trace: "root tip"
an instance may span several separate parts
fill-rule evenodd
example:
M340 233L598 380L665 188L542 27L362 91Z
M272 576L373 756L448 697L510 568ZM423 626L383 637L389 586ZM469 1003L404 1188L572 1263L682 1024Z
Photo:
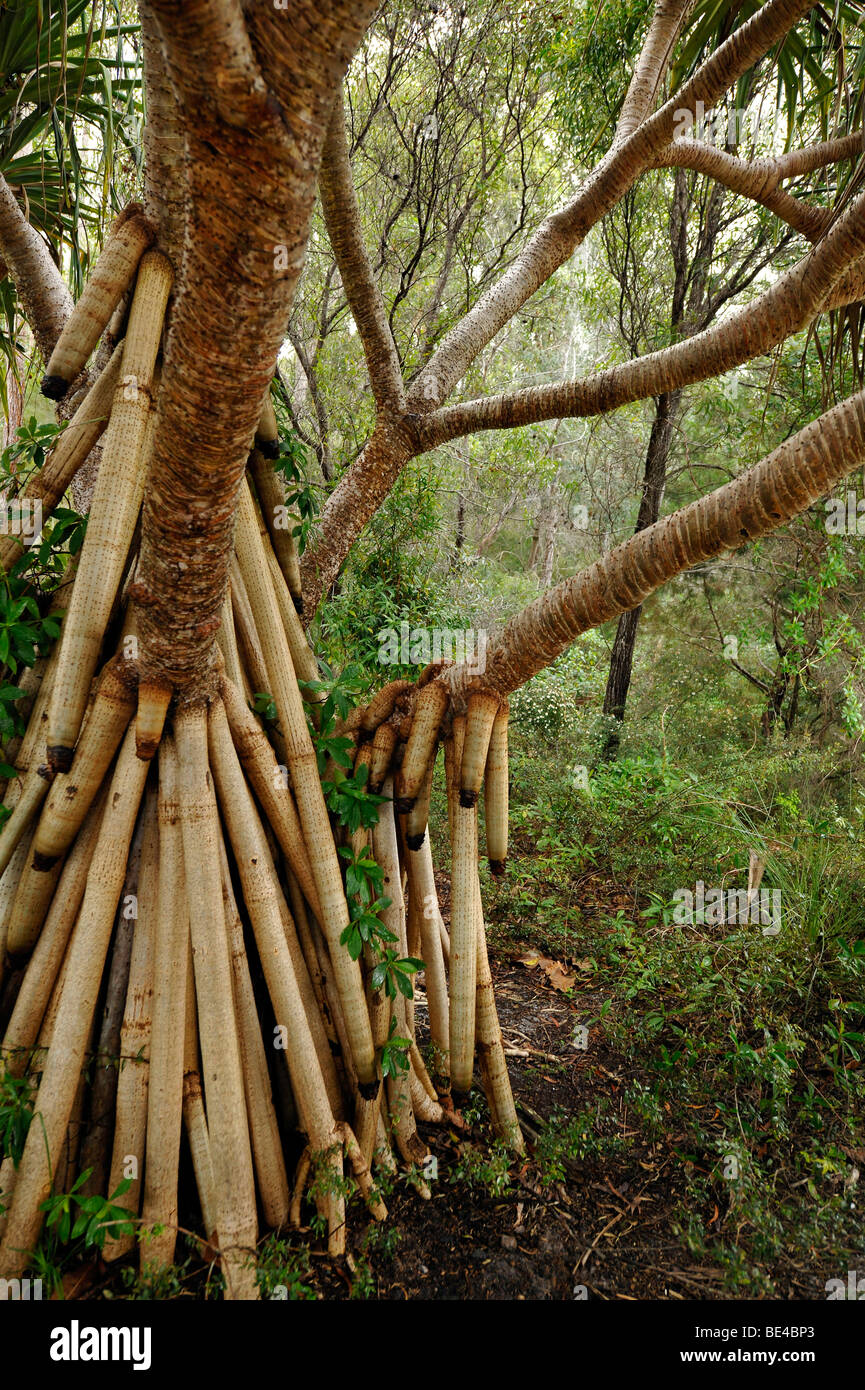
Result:
M407 835L407 845L410 851L417 851L422 847L425 836L425 830L417 834Z
M136 738L136 755L139 760L144 761L151 761L157 752L159 740L150 737Z
M492 874L496 877L504 877L506 870L506 860L502 859L489 859L489 866Z
M395 802L395 806L398 813L403 814L407 814L413 809L416 799L415 797L398 797Z
M47 398L53 400L61 400L65 395L69 388L70 383L58 375L44 375L41 385L41 393Z
M269 459L273 459L279 456L280 449L278 440L263 440L256 437L256 446L264 457Z
M476 791L460 789L459 798L460 806L466 809L473 809L477 803L478 795Z
M47 855L38 851L33 853L32 868L37 872L44 873L50 871L58 861L59 855Z
M378 1078L368 1082L358 1082L358 1089L362 1098L368 1101L374 1100L378 1094L380 1085Z
M74 749L63 745L49 745L47 751L49 767L56 773L68 773L72 764Z

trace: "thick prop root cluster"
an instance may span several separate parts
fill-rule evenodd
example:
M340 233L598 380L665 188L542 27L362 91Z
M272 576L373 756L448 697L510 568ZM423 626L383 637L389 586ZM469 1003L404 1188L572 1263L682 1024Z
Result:
M276 424L268 402L239 497L235 552L209 679L195 699L140 671L135 612L138 522L157 422L161 343L173 275L136 212L119 223L48 367L46 392L56 395L77 376L124 293L131 296L126 335L85 398L35 487L50 510L103 429L103 459L83 551L61 601L68 605L60 639L29 676L30 721L21 745L4 753L17 770L4 795L11 812L0 839L0 978L4 1024L0 1065L10 1077L31 1077L35 1110L19 1162L0 1166L0 1278L24 1272L41 1235L45 1200L89 1167L89 1186L112 1192L130 1178L122 1203L138 1222L140 1238L112 1233L104 1253L112 1261L137 1248L141 1267L169 1264L176 1249L181 1131L186 1130L198 1191L202 1243L218 1253L229 1298L256 1298L255 1252L261 1220L274 1229L300 1224L305 1192L326 1219L330 1254L346 1249L345 1164L376 1220L387 1215L372 1173L409 1165L421 1195L429 1195L419 1123L461 1123L453 1105L470 1091L476 1059L496 1130L518 1152L522 1146L493 998L478 877L478 794L484 785L489 858L499 873L507 854L507 706L481 689L456 711L439 668L383 688L344 728L371 789L384 795L375 827L348 835L328 812L313 737L321 719L317 664L299 618L299 573L291 533L277 523L282 487L265 457L278 451ZM398 957L421 959L428 1019L429 1070L417 1045L418 999L387 988L370 943L355 959L346 942L353 918L344 875L348 849L377 860L389 905L380 911ZM439 743L445 746L454 915L449 937L440 914L427 821ZM262 690L272 697L277 721L266 728L249 706ZM401 1065L382 1064L392 1038L401 1039Z

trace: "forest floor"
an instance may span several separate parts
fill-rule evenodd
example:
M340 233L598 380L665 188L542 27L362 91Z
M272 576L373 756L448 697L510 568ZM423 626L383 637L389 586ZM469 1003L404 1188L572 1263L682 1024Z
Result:
M519 919L507 910L507 886L491 904L489 929L496 996L513 1090L527 1141L526 1159L517 1161L491 1133L483 1094L478 1086L464 1115L468 1128L420 1126L437 1164L429 1176L430 1199L423 1201L405 1174L382 1182L390 1219L382 1225L371 1222L357 1198L349 1204L347 1260L331 1261L315 1228L264 1238L258 1256L263 1296L295 1299L462 1300L712 1300L738 1298L825 1300L826 1282L862 1265L863 1238L848 1175L865 1167L861 1128L850 1111L826 1124L815 1151L815 1110L793 1102L779 1125L760 1110L764 1081L743 1079L714 1035L703 997L681 988L669 963L683 951L663 923L639 932L660 954L637 958L645 993L636 999L621 987L621 906L608 882L590 871L577 887L585 908L582 930L551 937L539 918ZM63 1271L65 1297L156 1299L220 1297L219 1268L203 1263L199 1242L189 1241L187 1258L154 1281L137 1276L135 1256L109 1269L99 1260ZM667 1007L697 1019L687 1051L673 1055L640 1030L648 1009ZM194 1223L194 1188L184 1143L180 1206ZM742 1182L725 1181L724 1159L730 1147L745 1166ZM426 1016L422 975L416 998L418 1034L423 1046ZM443 875L438 883L443 916L449 920L449 885ZM807 1085L828 1088L829 1077L813 1064ZM834 1156L813 1179L811 1153ZM729 1140L738 1122L743 1148Z
M401 1235L389 1262L374 1262L378 1298L562 1300L578 1298L699 1300L742 1297L742 1290L728 1287L726 1270L688 1252L676 1227L691 1196L680 1152L681 1135L672 1130L656 1143L646 1137L623 1096L626 1081L637 1079L638 1070L602 1045L583 1050L574 1046L575 1019L596 1010L600 1001L589 992L568 997L547 978L543 957L537 966L499 962L494 965L496 995L514 1093L529 1140L526 1163L514 1167L507 1187L496 1193L499 1172L479 1155L475 1165L465 1163L466 1139L457 1133L426 1126L424 1133L445 1180L432 1183L432 1200L424 1203L407 1191L391 1202L391 1216ZM543 1133L567 1134L567 1118L600 1112L599 1125L621 1153L569 1158L566 1142L552 1155ZM782 1255L772 1269L775 1299L825 1298L825 1272ZM701 1215L708 1235L719 1222L719 1207L710 1201Z

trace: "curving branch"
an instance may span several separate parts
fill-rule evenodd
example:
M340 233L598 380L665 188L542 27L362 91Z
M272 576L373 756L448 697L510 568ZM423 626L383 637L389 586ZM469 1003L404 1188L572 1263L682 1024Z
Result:
M629 538L579 574L546 593L509 622L500 637L489 647L484 675L477 677L464 665L451 668L440 677L458 699L479 685L506 694L515 690L558 657L581 634L638 606L664 583L693 566L767 534L785 524L829 492L842 479L865 463L865 395L865 391L839 404L780 445L773 453L731 482Z
M720 375L767 351L808 325L826 307L836 285L865 253L865 194L860 195L817 246L757 299L729 314L721 323L665 349L626 362L582 380L532 388L443 408L417 425L422 448L429 449L454 438L480 430L516 427L551 419L586 417Z
M678 37L693 8L694 0L657 0L652 20L623 103L616 130L614 146L619 144L634 132L651 111Z
M353 180L345 127L345 114L341 91L335 103L324 147L320 178L320 192L328 234L345 293L364 349L371 387L378 410L402 410L405 404L403 382L399 359L387 315L363 238L360 211Z
M865 257L853 264L847 272L837 282L821 306L821 312L829 312L865 300Z
M810 10L811 0L771 0L724 42L681 89L607 155L569 204L543 221L511 266L446 336L407 392L407 411L397 446L390 450L370 442L339 483L324 508L316 543L306 551L303 567L305 612L312 614L322 594L335 579L348 552L389 493L405 463L427 444L406 448L403 438L417 432L420 419L440 407L480 352L570 256L585 236L615 205L672 142L677 118L683 111L696 112L698 100L709 108Z
M683 167L710 177L736 193L762 205L812 242L817 241L832 220L833 209L807 205L780 188L781 182L854 157L862 151L862 131L777 157L747 161L707 142L685 139L675 141L654 161L657 168Z
M563 209L545 220L504 276L477 303L444 340L423 372L416 378L409 396L410 408L427 413L448 396L477 355L542 284L567 260L592 227L615 206L672 140L677 117L684 112L696 112L698 100L708 109L812 8L810 0L771 0L721 44L687 83L602 160L575 198Z

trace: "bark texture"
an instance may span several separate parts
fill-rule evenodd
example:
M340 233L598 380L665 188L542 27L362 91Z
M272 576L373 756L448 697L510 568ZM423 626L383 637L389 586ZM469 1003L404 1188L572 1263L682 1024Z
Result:
M266 391L275 368L305 250L321 152L334 101L348 61L372 13L372 4L293 5L288 11L257 5L245 16L239 3L194 0L181 6L156 0L143 8L158 28L186 137L186 240L166 350L153 465L142 518L141 573L137 589L143 672L191 692L203 689L226 586L238 492Z

